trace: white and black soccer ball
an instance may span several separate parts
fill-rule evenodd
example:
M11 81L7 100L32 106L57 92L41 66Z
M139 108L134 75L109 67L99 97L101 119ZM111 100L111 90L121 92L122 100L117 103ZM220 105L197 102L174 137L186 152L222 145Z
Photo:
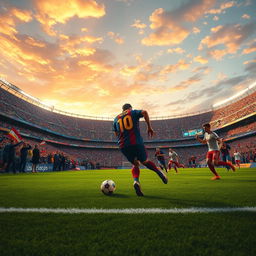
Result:
M106 195L110 195L113 194L114 190L115 192L116 187L115 182L112 180L106 180L102 182L101 187L100 187L102 192Z

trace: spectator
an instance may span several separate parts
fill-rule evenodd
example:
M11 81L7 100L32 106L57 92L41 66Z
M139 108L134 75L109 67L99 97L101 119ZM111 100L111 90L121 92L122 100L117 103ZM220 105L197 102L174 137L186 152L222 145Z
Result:
M24 174L25 170L25 169L27 161L28 150L30 150L32 148L31 145L30 145L27 143L23 143L23 145L20 151L20 168L19 166L20 172L23 172Z
M37 172L36 168L39 163L40 157L40 152L38 148L38 144L37 146L36 144L33 150L32 163L32 173L33 173Z
M10 142L5 145L3 153L4 157L5 171L8 172L13 171L11 172L16 173L15 160L15 148L19 146L22 142L23 143L22 141L18 143L15 143L15 141L11 139L10 138Z

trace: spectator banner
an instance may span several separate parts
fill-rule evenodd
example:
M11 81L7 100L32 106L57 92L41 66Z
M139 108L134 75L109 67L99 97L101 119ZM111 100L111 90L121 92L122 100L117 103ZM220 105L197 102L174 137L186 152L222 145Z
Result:
M49 172L53 171L53 164L49 164L41 163L43 164L38 164L36 168L36 171L41 172ZM32 172L32 163L27 163L26 165L25 172Z
M18 131L14 128L13 128L9 131L8 136L16 142L19 143L22 139L22 138Z

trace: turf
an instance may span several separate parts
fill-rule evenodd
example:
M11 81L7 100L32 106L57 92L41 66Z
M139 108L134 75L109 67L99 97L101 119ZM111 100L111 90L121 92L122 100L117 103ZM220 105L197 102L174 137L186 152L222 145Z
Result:
M85 214L70 215L66 214L12 213L0 213L0 249L1 255L147 255L256 255L256 213L236 212L238 213L170 214L149 214L139 215L97 214L93 215ZM20 207L29 208L33 207L60 208L150 208L231 207L256 206L256 169L241 169L234 173L228 172L224 169L218 169L222 179L214 181L210 180L211 176L209 169L181 169L179 174L168 173L169 181L167 185L163 184L156 174L148 170L141 170L141 180L144 197L137 197L132 186L130 170L112 170L72 171L49 173L25 174L0 174L0 207ZM101 182L106 179L114 179L118 188L112 196L104 196L99 189Z

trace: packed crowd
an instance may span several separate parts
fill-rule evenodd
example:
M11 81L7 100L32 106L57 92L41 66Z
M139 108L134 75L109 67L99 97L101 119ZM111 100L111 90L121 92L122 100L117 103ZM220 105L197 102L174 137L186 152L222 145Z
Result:
M33 148L41 141L46 140L47 142L45 146L39 147L40 151L40 162L53 164L55 170L62 170L83 164L85 168L92 169L99 167L116 167L121 165L125 160L117 149L116 140L112 128L112 121L84 119L58 114L31 104L5 90L0 87L0 116L2 112L2 117L0 121L0 128L4 128L11 129L14 125L25 138L26 142ZM142 136L145 138L145 146L147 147L150 157L153 158L155 148L160 147L165 148L174 147L177 152L181 157L181 161L188 166L194 156L199 164L205 159L205 146L196 146L197 142L193 137L186 139L182 137L182 132L187 130L199 128L203 122L210 122L214 128L219 128L223 125L238 119L249 114L253 114L256 110L255 100L256 94L255 92L240 100L222 108L212 111L192 116L162 120L154 120L151 122L157 135L151 140L147 140L145 121L140 123ZM230 143L233 155L234 153L233 149L239 150L243 157L242 161L247 162L255 159L255 136L247 138L236 140ZM251 132L256 131L256 123L246 120L240 124L231 126L222 130L218 134L222 137L226 138ZM18 145L15 149L15 166L19 166L20 152L22 145ZM31 148L28 151L28 161L31 161L32 157ZM12 119L24 121L20 122L9 120ZM24 124L28 122L34 125ZM58 135L50 132L60 133ZM3 152L3 146L0 153ZM48 130L41 129L41 127Z
M0 88L0 112L1 112L11 117L31 123L64 135L93 140L104 141L114 141L115 137L112 130L112 121L86 119L59 114L42 108L32 104L8 92L2 88ZM256 111L255 97L256 91L240 100L218 109L197 115L163 120L153 120L152 124L156 132L155 140L163 140L167 138L178 139L182 137L182 131L200 128L200 124L211 121L210 122L213 128L219 128L226 124L252 113ZM145 122L140 122L142 135L146 138L146 129Z

